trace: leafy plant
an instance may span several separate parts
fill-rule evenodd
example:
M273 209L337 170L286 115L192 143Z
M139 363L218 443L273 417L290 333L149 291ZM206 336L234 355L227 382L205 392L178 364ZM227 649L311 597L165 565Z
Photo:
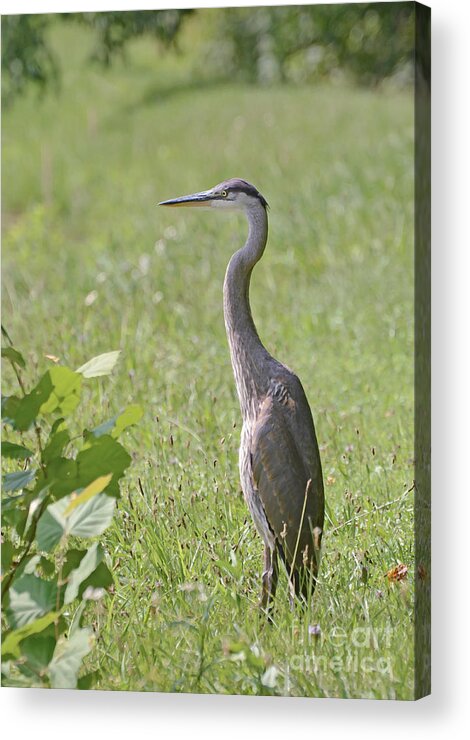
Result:
M412 4L397 2L390 4L360 3L356 4L286 6L224 9L219 15L219 32L213 42L217 52L224 55L226 67L233 75L251 82L267 83L280 81L290 81L306 83L337 74L340 70L362 85L374 86L385 78L398 72L413 62L414 36L414 9Z
M48 34L49 27L59 19L64 23L78 22L91 28L96 38L92 59L108 66L117 55L124 55L126 45L133 39L145 35L156 40L165 48L175 44L185 17L193 13L192 9L171 9L158 11L129 11L78 13L8 16L2 17L2 64L3 78L2 91L4 103L10 103L16 95L24 93L29 83L33 83L43 92L49 84L58 90L60 81L60 67L51 46Z
M174 44L181 29L185 16L193 13L193 9L171 9L155 11L120 11L81 13L74 14L70 17L84 23L93 29L98 39L93 54L93 59L108 66L117 54L124 54L126 44L132 39L146 35L158 41L167 48Z
M92 59L106 66L112 65L117 58L125 58L130 41L144 37L155 40L161 52L176 48L178 40L187 18L207 18L209 59L203 58L204 66L223 79L267 83L282 81L306 83L337 75L339 70L362 85L374 86L387 77L398 74L406 81L413 61L415 8L408 1L388 4L370 3L328 5L324 4L244 8L226 8L215 11L216 23L211 25L209 18L214 17L214 11L203 9L170 9L155 11L118 11L40 15L5 16L2 20L3 99L6 104L24 92L31 83L43 91L50 85L58 88L62 72L47 31L55 24L78 23L90 29L94 37Z
M116 439L125 429L140 420L142 409L134 404L100 426L72 437L70 432L71 418L79 403L84 379L110 374L118 359L119 352L110 352L93 358L75 371L57 364L47 371L28 393L22 375L26 365L22 355L12 345L7 332L2 330L8 345L2 348L2 358L12 365L21 394L2 397L3 424L8 438L2 442L3 457L8 471L3 474L2 512L2 607L4 615L2 653L2 680L10 685L29 685L68 688L89 686L92 676L78 678L83 659L93 649L94 631L81 623L87 602L100 600L113 582L105 550L97 539L111 523L121 480L131 462L131 456Z
M48 84L52 84L56 89L59 77L59 67L55 56L45 38L45 33L51 17L44 15L5 16L2 20L2 98L4 103L8 103L17 95L24 92L29 81L43 91Z

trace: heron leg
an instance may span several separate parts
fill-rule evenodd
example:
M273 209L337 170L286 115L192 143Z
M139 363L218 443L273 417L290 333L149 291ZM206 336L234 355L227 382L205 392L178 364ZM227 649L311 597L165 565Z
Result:
M267 612L269 621L272 621L271 614L272 612L278 577L278 558L276 549L271 550L268 545L265 545L264 556L264 569L262 577L262 583L261 608Z
M295 597L306 606L313 596L316 584L317 568L315 562L310 562L310 568L306 567L294 570L290 579L290 596L291 606L293 606Z

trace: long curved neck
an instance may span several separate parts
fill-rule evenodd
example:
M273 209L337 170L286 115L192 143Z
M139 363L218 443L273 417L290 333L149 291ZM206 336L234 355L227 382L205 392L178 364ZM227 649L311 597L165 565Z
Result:
M268 229L267 213L260 202L246 211L249 227L248 237L244 246L232 256L227 269L224 284L224 318L234 374L243 417L247 418L255 409L258 401L265 390L266 378L262 371L263 365L272 358L262 344L253 321L249 300L249 289L252 270L263 254L266 245Z

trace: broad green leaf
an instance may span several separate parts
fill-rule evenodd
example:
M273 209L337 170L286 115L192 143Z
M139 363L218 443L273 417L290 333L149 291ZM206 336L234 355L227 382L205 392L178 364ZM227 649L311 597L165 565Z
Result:
M11 423L13 427L19 431L27 431L37 416L42 406L47 403L53 390L53 386L50 375L50 371L48 371L31 392L22 398L11 396L6 399L2 406L2 412L5 418Z
M66 517L78 506L84 503L104 490L112 479L112 473L100 477L91 483L78 494L72 494L70 502L64 513Z
M104 435L96 440L92 435L88 438L86 447L80 451L75 460L64 458L54 458L48 466L48 480L52 480L51 491L54 499L60 499L65 496L86 487L100 477L112 473L113 477L107 488L107 493L115 497L119 497L119 480L131 462L131 457L117 440L108 435Z
M12 396L7 398L2 405L2 412L5 418L19 431L27 431L39 413L48 413L57 412L62 413L66 416L74 410L79 402L82 379L80 375L65 367L58 366L49 369L31 392L22 398Z
M49 612L26 625L10 632L3 637L1 651L2 656L10 654L18 658L20 654L18 646L22 640L31 635L35 635L42 632L52 623L59 618L60 612Z
M69 574L78 567L81 561L86 554L88 550L82 550L71 548L67 550L64 562L62 568L62 573L63 579L68 579Z
M57 643L53 658L49 666L49 672L52 688L75 688L77 684L77 678L83 658L90 652L93 646L94 638L91 628L81 628L76 630L69 639L61 638Z
M34 479L36 474L35 468L25 470L7 474L3 476L2 483L3 491L8 492L25 489Z
M68 578L68 583L65 591L64 600L65 604L69 603L75 599L78 595L80 586L96 569L101 562L104 556L104 552L102 548L98 543L94 543L88 550L85 555L81 560L77 568L71 571Z
M40 518L37 526L36 537L39 550L50 552L58 543L66 530L66 519L64 515L64 511L68 504L68 500L64 498L48 506L46 510Z
M23 460L32 457L34 453L30 450L20 445L6 441L3 441L1 445L1 452L3 457L11 459L16 459Z
M113 477L108 486L108 493L113 496L119 497L119 479L123 476L126 469L130 466L132 459L123 446L109 435L103 435L97 439L93 439L92 444L77 455L76 461L79 472L79 479L75 489L88 485L99 477L113 472Z
M25 368L26 364L24 359L20 352L12 347L1 347L1 356L6 358L21 368Z
M65 429L63 429L53 434L51 434L47 443L43 451L42 458L43 463L47 465L54 459L60 457L64 448L70 440L69 432Z
M16 396L1 396L1 409L2 419L3 423L8 424L15 428L15 417L18 407L20 403L20 399Z
M43 403L40 409L42 413L50 413L57 412L67 416L74 411L80 400L82 379L80 375L66 367L57 366L51 368L48 372L53 389L46 402Z
M52 498L58 499L72 492L78 488L81 488L83 484L80 483L77 464L75 460L63 457L52 458L47 465L47 472L48 480L51 481L51 488Z
M100 676L101 671L97 669L86 674L78 679L76 688L80 690L88 690L92 689L95 685L97 680Z
M50 551L60 540L63 535L74 535L82 537L92 537L101 534L110 524L114 513L115 499L101 493L74 509L68 517L64 514L71 500L70 495L48 506L46 510L39 520L37 530L37 539L39 550Z
M143 417L143 411L142 406L135 404L129 406L119 414L95 428L91 433L93 436L98 437L109 433L113 438L117 438L128 427L137 423Z
M76 536L85 537L91 537L101 535L110 524L113 516L116 500L108 495L101 493L86 502L73 511L71 515L67 518L67 524L69 533Z
M141 406L137 404L130 405L117 417L114 429L111 435L115 438L119 437L122 432L127 428L139 422L143 415L143 410Z
M32 668L37 673L41 671L48 666L53 656L56 644L56 640L53 628L51 627L40 634L31 635L22 640L20 646L21 656L26 658L28 667Z
M85 378L89 378L109 375L116 364L120 354L120 350L104 353L94 357L77 369L76 373L81 373Z
M9 592L9 598L10 602L7 611L8 618L14 628L18 628L28 624L57 608L57 586L55 582L51 581L46 581L31 574L26 574L14 580Z

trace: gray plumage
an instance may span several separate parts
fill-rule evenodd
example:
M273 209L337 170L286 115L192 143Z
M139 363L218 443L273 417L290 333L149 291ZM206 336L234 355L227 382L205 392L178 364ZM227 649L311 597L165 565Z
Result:
M229 179L207 191L163 202L163 206L207 206L243 210L247 217L249 229L245 245L232 256L227 269L224 284L224 317L232 364L243 420L239 458L240 475L243 492L256 527L265 544L265 566L263 574L262 607L270 608L275 593L278 573L277 556L283 558L293 590L305 599L312 594L317 577L324 516L324 491L320 457L311 411L300 381L296 375L270 355L261 342L252 318L249 300L250 281L253 268L263 255L268 235L267 202L254 186L242 179Z

